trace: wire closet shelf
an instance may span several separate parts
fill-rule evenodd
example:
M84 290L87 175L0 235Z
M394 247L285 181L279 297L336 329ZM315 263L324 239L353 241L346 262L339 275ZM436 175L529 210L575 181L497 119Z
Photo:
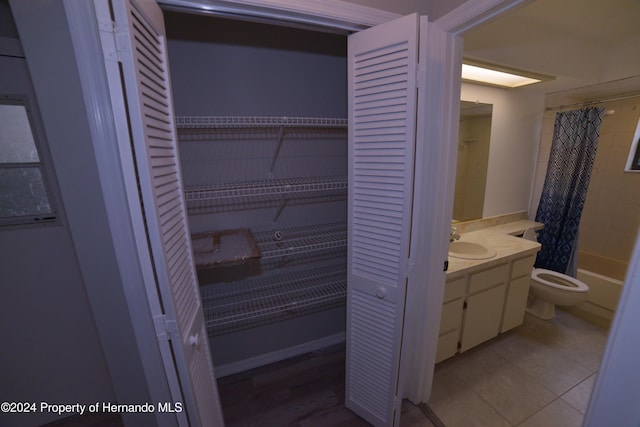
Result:
M264 201L269 200L279 200L283 198L299 198L328 195L345 195L348 187L347 179L343 177L335 178L303 178L263 181L251 181L236 183L228 183L185 187L185 198L188 208L193 208L227 202L238 202L256 200Z
M179 116L175 118L178 131L184 130L209 129L271 127L322 127L347 128L348 119L342 118L295 117L260 116Z
M338 265L328 266L300 272L239 282L234 282L232 286L212 285L201 287L204 313L209 334L214 336L266 324L331 308L345 305L347 276L346 265L343 263Z
M343 257L339 262L335 262L330 265L291 273L279 274L230 282L205 285L200 287L208 330L211 335L217 335L306 314L333 307L344 305L346 285L346 266ZM338 253L346 248L346 223L330 223L305 227L296 227L273 231L260 231L253 234L262 254L262 260L267 262L292 256L331 251Z
M346 222L277 229L252 230L252 234L261 254L259 265L260 276L240 278L227 282L217 279L209 284L201 283L200 289L208 332L212 336L225 334L345 305L347 276L345 258L347 239ZM346 141L348 120L343 118L239 116L180 116L176 118L177 135L184 141L243 140L274 141L275 145L269 169L269 179L261 180L210 184L184 187L186 205L191 213L206 213L220 210L277 207L272 223L276 224L282 210L291 205L343 200L347 197L348 184L346 176L328 176L309 178L274 179L274 170L283 141L334 139L339 142ZM309 262L315 263L311 269L305 266Z
M298 255L330 249L335 249L346 248L347 243L346 226L344 223L333 223L302 227L289 228L283 230L254 232L254 237L262 255L262 259L267 259L292 255Z

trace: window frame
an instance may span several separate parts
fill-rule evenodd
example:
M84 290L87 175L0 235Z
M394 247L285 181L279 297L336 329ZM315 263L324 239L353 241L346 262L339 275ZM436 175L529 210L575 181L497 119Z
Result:
M0 217L0 227L4 228L10 226L22 226L26 225L58 223L59 217L57 210L55 194L54 195L52 183L53 178L47 167L49 161L49 157L37 128L34 115L28 95L24 94L5 94L0 94L0 105L16 105L24 107L30 127L34 145L37 152L38 158L37 162L0 163L0 170L14 169L19 168L33 168L39 171L50 211L47 213Z
M629 172L640 173L640 118L639 116L634 136L631 145L627 161L625 168L625 172Z

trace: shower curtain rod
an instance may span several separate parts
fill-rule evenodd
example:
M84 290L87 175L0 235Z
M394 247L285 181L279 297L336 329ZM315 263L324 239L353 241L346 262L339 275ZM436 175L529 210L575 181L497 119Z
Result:
M574 107L583 106L587 106L607 102L622 100L633 98L640 97L640 94L634 94L636 95L631 95L618 97L599 100L589 101L578 103L573 104L550 107L545 108L545 111L549 111L567 108Z

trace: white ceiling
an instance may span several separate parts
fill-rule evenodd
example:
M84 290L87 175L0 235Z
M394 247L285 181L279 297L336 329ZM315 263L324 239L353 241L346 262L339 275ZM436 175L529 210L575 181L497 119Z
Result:
M464 52L467 57L488 62L554 76L555 80L534 85L522 90L534 90L547 94L570 95L582 100L640 91L640 0L535 0L464 35Z

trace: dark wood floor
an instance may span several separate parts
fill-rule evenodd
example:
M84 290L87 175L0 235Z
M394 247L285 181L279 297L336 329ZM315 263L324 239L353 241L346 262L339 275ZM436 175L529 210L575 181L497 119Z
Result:
M339 345L220 379L218 383L220 396L227 427L272 426L365 426L369 425L344 407L344 368L345 362L344 345Z
M219 392L227 427L355 427L371 426L344 406L345 346L342 344L234 375L218 379ZM419 408L405 401L402 408L402 426L429 427L433 425Z

